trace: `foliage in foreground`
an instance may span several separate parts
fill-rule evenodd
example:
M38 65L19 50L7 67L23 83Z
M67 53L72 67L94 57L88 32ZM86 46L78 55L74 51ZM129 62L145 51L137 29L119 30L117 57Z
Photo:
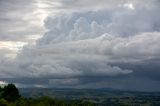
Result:
M93 106L93 104L89 102L79 101L80 100L76 101L77 100L73 101L75 100L69 101L61 100L53 99L49 97L42 97L35 99L31 99L20 97L22 98L20 98L14 102L8 102L8 101L4 99L0 99L0 106Z

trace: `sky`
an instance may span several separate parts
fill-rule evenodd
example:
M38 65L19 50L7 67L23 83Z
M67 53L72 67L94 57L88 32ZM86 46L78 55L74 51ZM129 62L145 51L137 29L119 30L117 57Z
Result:
M0 82L7 83L14 83L19 87L43 87L66 88L108 88L124 90L143 91L160 91L160 22L160 4L159 0L83 0L0 0Z

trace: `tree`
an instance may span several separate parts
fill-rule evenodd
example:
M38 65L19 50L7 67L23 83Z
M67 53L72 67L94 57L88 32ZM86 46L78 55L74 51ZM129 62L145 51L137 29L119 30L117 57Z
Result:
M13 102L17 100L20 96L19 92L15 85L13 84L9 84L3 88L3 90L2 97L6 100L10 102Z
M2 98L3 88L0 87L0 100Z
M9 105L5 99L0 99L0 106L9 106Z

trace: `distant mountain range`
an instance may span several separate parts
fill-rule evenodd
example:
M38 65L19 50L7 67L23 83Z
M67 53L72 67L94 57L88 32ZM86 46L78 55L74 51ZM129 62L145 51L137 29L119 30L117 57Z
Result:
M131 91L127 91L112 89L108 88L96 89L81 89L65 88L19 88L20 92L23 96L30 97L31 97L48 96L61 98L76 97L74 98L87 97L96 97L94 96L98 97L107 96L113 97L111 96L146 96L144 95L151 96L160 96L160 92L147 92Z
M160 104L160 92L142 92L130 91L126 91L111 89L81 89L63 88L20 88L19 90L22 95L29 98L35 98L43 96L48 96L54 98L69 100L88 100L92 102L93 103L98 104L95 106L107 106L105 105L112 106L119 106L120 104L123 105L131 104L134 106L144 105L145 106L159 106Z

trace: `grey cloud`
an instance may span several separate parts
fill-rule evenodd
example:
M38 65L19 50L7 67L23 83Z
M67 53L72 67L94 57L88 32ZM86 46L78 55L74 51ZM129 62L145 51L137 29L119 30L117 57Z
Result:
M157 86L160 80L158 77L159 69L160 43L159 44L160 36L160 25L159 21L160 15L158 14L159 10L157 0L144 2L136 0L134 1L127 0L113 1L105 1L99 2L96 0L93 2L80 0L74 1L70 0L66 1L59 1L62 5L56 8L68 8L70 13L75 10L76 12L67 14L51 15L45 20L45 28L48 30L41 39L39 39L35 45L28 45L23 47L14 60L9 60L1 59L0 70L1 74L0 78L10 82L14 82L20 85L37 86L44 86L49 87L53 86L58 87L98 87L100 88L105 87L134 90L143 90L150 91L159 90L160 86ZM130 2L134 2L135 9L130 9L122 5ZM99 5L92 11L85 11L92 9L97 4ZM77 10L75 9L81 7L82 10ZM111 6L106 9L105 7L110 5ZM100 10L99 6L103 8L103 10ZM23 81L18 79L25 79ZM68 2L69 4L65 6ZM136 84L132 83L136 82Z
M159 0L149 0L151 1L147 0L100 0L102 1L96 0L93 1L89 0L75 0L77 1L73 0L60 0L60 1L62 4L62 6L58 7L62 9L67 9L66 13L68 10L73 11L81 11L92 10L107 9L117 8L117 6L123 6L124 4L128 4L133 3L131 4L138 6L136 5L150 7L154 6L153 7L158 4L159 6Z
M140 91L144 92L145 91L150 91L148 92L154 91L152 92L159 91L160 86L159 85L160 82L158 81L153 80L148 78L142 77L137 77L129 76L131 77L117 78L107 78L97 82L96 81L92 83L88 83L80 85L80 84L75 87L80 88L92 88L90 87L95 88L112 88L122 90Z
M160 10L160 8L155 6L155 7L150 8L142 6L138 7L134 10L128 10L127 8L121 7L111 10L102 10L94 11L79 13L74 13L67 15L63 15L65 14L55 17L50 17L46 20L45 25L48 30L49 30L44 36L42 39L38 40L38 44L46 44L64 42L64 41L81 40L91 38L95 38L102 35L103 34L108 33L115 36L124 36L124 37L128 36L132 36L138 34L140 34L146 32L156 32L160 31L160 25L159 21L160 15L156 13Z
M64 42L62 43L52 44L41 46L39 46L38 51L39 55L40 54L44 52L47 54L48 53L53 53L54 55L58 54L59 55L61 54L70 57L71 52L72 53L76 55L92 55L94 56L95 55L113 59L113 60L117 58L116 62L119 59L123 59L121 60L118 61L127 60L125 61L134 60L140 60L156 58L159 56L159 50L160 50L159 46L159 42L160 36L159 32L155 32L153 33L145 33L138 35L127 37L117 37L110 35L105 34L101 36L94 39L81 40L77 41ZM42 49L42 50L39 49L43 48ZM147 46L147 50L146 48Z
M1 0L0 3L0 10L1 8L0 15L0 40L3 41L7 40L8 41L22 41L29 42L29 41L28 37L31 36L35 35L39 35L43 33L43 32L41 31L45 29L39 24L36 23L38 19L37 15L33 13L37 10L36 4L35 6L36 2L37 1L33 0L22 1L20 0Z
M25 52L24 54L20 55L18 59L20 62L20 66L22 66L22 70L24 69L28 71L27 73L31 76L40 77L38 76L55 77L76 77L91 76L89 77L96 76L113 76L121 74L127 74L133 72L129 70L123 70L120 68L115 66L113 67L109 66L103 58L99 58L98 56L94 55L93 56L95 57L91 58L90 58L89 54L82 55L84 54L82 52L76 53L75 54L68 51L66 51L62 49L57 50L56 48L54 49L52 48L53 51L50 50L42 47L37 49L35 48L31 50L29 48L25 51L33 51L31 52ZM73 48L73 52L75 50L75 52L77 48L74 48ZM58 47L61 48L61 46ZM34 55L31 54L35 53L34 54ZM67 50L70 48L66 49Z
M152 82L156 82L155 85L159 79L153 79L154 75L159 73L159 71L154 69L155 67L150 59L155 59L155 56L159 57L160 53L160 49L158 45L159 45L160 34L155 32L156 33L146 33L138 35L125 38L123 37L116 37L109 35L103 35L97 38L77 41L73 41L55 44L51 44L42 46L26 46L23 50L22 54L17 57L19 66L20 70L19 76L27 77L25 76L32 77L40 78L38 77L48 78L48 84L50 85L58 83L59 87L71 86L75 86L86 87L95 83L106 81L106 85L108 83L105 79L110 77L113 81L116 80L116 82L109 85L109 87L116 87L116 83L122 89L130 89L130 83L136 77L145 81L141 82L136 85L143 88L138 88L136 89L145 89L141 84L148 80ZM120 79L120 82L129 79L129 81L125 83L118 84ZM149 65L142 61L147 59L149 60ZM151 66L154 73L150 71ZM146 70L147 66L150 69ZM128 77L133 77L132 80ZM93 80L97 78L100 80ZM123 65L117 64L118 62ZM130 62L131 66L128 66ZM140 64L137 67L136 64ZM158 88L153 88L156 89Z
M158 58L160 57L155 57L157 58L149 59L147 61L147 59L140 62L128 63L130 62L126 63L128 62L121 62L113 63L113 65L116 65L122 68L126 68L129 69L134 70L134 73L131 75L139 77L144 77L154 81L158 81L160 80L159 76L160 72L159 71L160 65L159 67L160 62Z

